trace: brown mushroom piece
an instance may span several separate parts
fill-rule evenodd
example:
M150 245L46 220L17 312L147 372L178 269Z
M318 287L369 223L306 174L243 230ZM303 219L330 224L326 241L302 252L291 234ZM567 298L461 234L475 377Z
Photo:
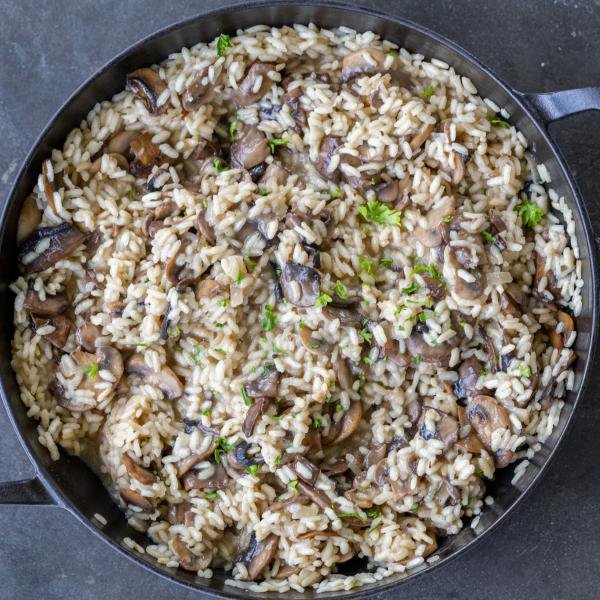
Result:
M65 222L57 226L39 228L19 249L18 256L20 261L24 263L26 273L31 274L40 272L52 266L57 262L70 256L85 242L87 236L71 223Z
M254 62L250 67L237 89L232 92L232 97L238 107L244 107L256 102L265 95L274 82L268 77L268 73L272 70L273 65L269 63Z
M126 158L122 154L116 153L108 153L108 156L113 159L114 159L118 167L125 171L129 171L129 163ZM92 164L89 171L91 175L96 175L100 170L104 154L98 157Z
M301 455L295 455L292 462L292 467L299 479L305 482L309 485L314 486L320 474L320 469L305 457Z
M561 332L562 338L562 345L561 349L569 342L575 329L575 323L573 317L566 312L562 310L557 310L557 319L562 328Z
M37 291L29 290L26 295L25 300L23 305L26 310L38 316L54 316L62 313L69 307L69 301L64 294L46 295L45 300L42 301Z
M266 184L272 182L278 185L283 185L287 180L290 176L290 172L278 162L275 161L269 164L260 179L260 184Z
M458 440L458 421L453 417L444 412L429 406L423 406L423 409L420 420L419 434L423 439L428 440L434 438L440 440L444 443L444 448L447 449ZM428 411L435 411L439 417L435 424L435 431L428 429L425 423Z
M126 372L139 375L144 378L144 382L157 387L171 400L178 398L183 394L183 385L171 368L167 366L163 366L159 372L154 371L146 363L142 354L134 353L127 362Z
M367 469L373 465L378 463L385 458L387 454L388 448L387 444L383 443L371 445L369 452L366 455L364 459L364 468Z
M208 278L204 278L199 281L196 285L195 290L195 296L197 301L199 301L203 298L209 299L217 296L220 292L224 290L224 286L213 279Z
M425 142L429 137L435 128L435 124L425 124L417 134L411 139L409 143L410 147L413 152L417 151Z
M37 206L37 202L35 197L32 193L24 200L19 216L17 226L16 240L18 245L22 244L26 240L34 234L42 219L42 212Z
M254 457L249 457L247 453L250 447L249 442L240 442L235 447L235 448L227 453L227 464L236 470L241 471L245 470L245 469L254 465L263 464L264 460L261 455Z
M172 158L163 155L158 146L152 142L152 135L149 133L142 133L137 136L131 141L130 148L135 159L130 163L129 169L132 174L138 177L148 175L154 166L164 163L172 164L174 162Z
M298 491L307 497L311 501L318 505L320 508L325 509L331 507L331 501L327 495L323 492L317 489L313 486L300 479L298 481Z
M84 370L91 368L97 372L104 370L111 372L113 380L111 383L112 390L116 387L123 374L124 370L123 360L120 352L116 349L109 346L103 346L97 349L95 353L89 353L79 349L74 350L70 355L76 364ZM95 375L88 375L84 387L95 389ZM69 405L65 407L74 410Z
M237 168L250 169L263 162L269 156L270 152L265 134L255 126L250 126L244 130L243 134L237 138L231 147L231 161L233 166Z
M479 299L483 294L486 287L486 280L480 271L475 269L468 272L474 279L471 281L466 281L460 274L456 273L455 274L453 286L453 291L462 299L471 301Z
M88 352L93 353L96 351L96 340L101 334L101 329L97 326L87 320L79 326L76 331L76 341L82 348Z
M187 491L194 489L201 490L221 490L226 488L229 481L229 477L221 464L216 464L214 468L213 474L206 478L201 478L199 472L194 469L186 472L181 479L184 489Z
M478 328L479 335L482 339L483 345L489 358L488 361L490 368L491 373L495 373L501 370L501 360L496 346L487 332L483 325Z
M270 534L263 540L258 542L254 533L252 533L251 539L243 558L243 561L247 568L248 576L248 580L256 580L268 566L275 557L279 542L279 537L274 534Z
M330 320L338 319L342 325L354 327L362 327L365 322L365 316L352 308L347 308L335 306L333 302L323 307L322 312L324 317Z
M296 124L296 130L300 133L306 127L307 123L306 115L301 106L300 99L303 93L302 86L298 85L291 89L288 87L282 98L283 102L289 107L290 113Z
M57 315L47 318L31 315L31 320L35 331L48 326L54 327L54 331L43 335L44 338L57 348L62 349L66 344L72 325L71 320L63 315Z
M296 306L305 308L313 306L320 292L320 276L319 272L312 268L292 261L287 261L283 269L279 280L283 294L287 301Z
M339 137L325 136L321 142L317 159L314 164L315 168L320 175L326 179L334 183L338 183L340 181L341 175L339 168L331 169L331 161L333 156L341 145L342 143Z
M246 437L250 437L253 433L255 427L259 419L265 414L271 403L270 398L263 397L255 399L255 400L248 410L243 424L242 431Z
M340 421L341 425L340 430L333 443L337 444L348 438L355 432L359 425L363 415L362 403L359 401L352 402Z
M200 463L208 459L214 452L215 448L215 444L211 443L208 448L201 452L195 453L177 461L176 465L177 471L177 476L181 477Z
M361 48L345 56L342 61L342 66L341 79L343 83L359 76L370 75L384 71L385 54L381 50L373 48Z
M183 108L188 111L192 111L199 106L209 103L214 98L214 87L208 79L208 67L205 67L194 75L184 91L181 100Z
M377 200L386 203L394 203L398 200L400 193L399 183L397 179L392 179L392 180L379 183L374 188Z
M294 566L286 564L282 564L277 572L273 577L274 579L281 580L287 579L292 576L298 574L302 569L301 565Z
M451 154L453 166L452 173L452 184L456 186L460 184L463 179L465 174L465 170L463 156L457 152L452 152Z
M491 450L492 436L493 432L500 428L510 429L510 420L507 410L493 397L485 395L477 395L469 399L467 406L467 417L477 436L483 445L489 450ZM501 458L503 464L509 462L512 457L508 455L508 451L505 451Z
M429 248L435 248L440 246L448 240L448 235L449 225L447 220L455 215L456 211L456 201L454 196L446 196L433 208L428 212L425 218L427 223L426 227L419 226L414 229L414 237L425 246Z
M131 130L123 130L113 135L106 144L105 151L110 154L113 153L122 155L126 157L130 156L130 146L132 141L140 135L139 131Z
M180 567L185 570L195 572L201 571L206 569L210 566L212 559L212 553L203 553L199 554L193 553L183 541L180 535L176 535L171 542L171 548L178 558Z
M277 390L280 378L280 374L277 370L274 365L270 364L263 367L259 376L247 381L245 386L248 395L254 398L262 397L269 398L275 398L277 395Z
M138 492L130 488L122 487L120 490L120 495L124 502L142 509L145 512L150 513L154 512L154 507L151 501L147 498Z
M338 356L335 362L335 368L336 378L339 385L342 390L351 390L354 384L354 378L351 371L349 367L346 359L338 355Z
M183 501L170 506L165 519L172 525L184 524L188 527L193 525L194 517L195 516L192 510L193 506L190 501L184 500Z
M383 357L401 367L405 367L410 366L411 358L408 352L400 352L400 348L398 340L388 340L383 347L382 350Z
M151 485L157 481L157 477L149 470L137 464L135 457L133 456L131 452L125 452L122 456L122 461L128 474L137 481L145 485Z
M149 68L140 68L127 75L126 82L126 89L130 91L140 99L151 114L157 114L160 110L157 104L159 98L167 87L166 83L162 80L157 72Z
M482 365L475 357L471 356L463 361L459 367L458 372L458 377L453 386L453 391L458 400L465 400L477 393L477 389L476 385L480 376L482 369Z
M214 246L216 242L216 238L215 234L214 229L208 222L206 218L206 209L199 211L196 218L196 228L198 232L204 239L209 245Z
M417 332L413 332L410 337L406 340L407 349L410 355L414 358L418 357L424 362L436 365L442 367L448 367L449 365L452 349L448 343L443 343L432 346L427 343L423 338L421 334Z
M329 354L331 351L331 345L321 339L316 338L312 336L313 331L305 325L299 329L300 331L299 336L302 344L308 351L314 354Z
M324 474L328 476L337 475L347 472L350 468L346 460L344 459L337 459L332 462L322 463L319 466L321 470Z

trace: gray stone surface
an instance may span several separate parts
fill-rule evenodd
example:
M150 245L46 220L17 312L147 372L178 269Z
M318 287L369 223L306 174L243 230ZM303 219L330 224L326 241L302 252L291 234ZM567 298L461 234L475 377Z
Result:
M470 598L514 600L593 599L600 597L600 540L598 456L600 452L600 405L597 401L600 373L598 368L559 455L540 484L503 525L474 549L451 563L402 588L397 597L426 600ZM3 202L15 173L35 137L62 101L102 64L131 43L164 26L222 3L154 0L102 1L0 0L0 140L0 196ZM495 1L458 1L391 0L359 3L404 16L433 29L465 47L516 88L527 92L600 84L600 4L599 0ZM0 598L26 600L125 598L129 600L202 598L202 594L181 590L121 558L60 509L36 507L0 507ZM600 113L587 113L557 124L552 130L582 191L596 229L600 233L597 173L600 162ZM0 409L0 479L16 479L33 473L5 416Z

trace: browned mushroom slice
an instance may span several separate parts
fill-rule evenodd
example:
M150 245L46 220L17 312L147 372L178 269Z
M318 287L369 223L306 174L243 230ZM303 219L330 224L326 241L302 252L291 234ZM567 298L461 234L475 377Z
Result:
M238 471L242 471L254 465L264 464L264 460L261 455L249 457L247 453L250 448L250 444L247 442L240 442L235 447L227 453L227 464Z
M201 478L199 471L193 469L187 472L182 476L181 480L186 491L193 489L204 490L221 490L226 488L229 481L227 473L221 464L216 464L214 468L213 474L206 478Z
M277 370L274 365L269 364L262 368L260 375L253 379L247 381L245 386L248 395L254 398L262 397L269 398L275 398L277 395L277 390L280 378L280 374Z
M164 219L174 213L178 210L178 206L176 202L172 200L164 201L154 209L153 213L155 219Z
M409 144L412 151L414 152L420 148L429 137L435 128L435 124L425 124L421 129L410 141Z
M424 558L428 557L430 555L438 549L437 539L434 532L428 530L427 533L432 540L432 541L428 543L425 547L421 556Z
M314 269L289 260L284 267L279 281L281 286L284 297L292 304L299 307L308 307L313 306L320 292L320 273Z
M256 580L268 566L275 557L279 542L279 537L274 534L270 534L263 540L259 542L257 541L254 533L253 533L248 547L243 557L243 561L247 568L249 580Z
M132 140L130 146L132 152L135 158L130 165L130 172L136 176L144 176L148 175L154 166L162 164L164 162L171 164L173 159L162 154L159 147L152 142L152 135L148 133L142 133Z
M341 79L343 83L359 76L370 75L384 71L385 54L381 50L372 48L362 48L351 53L345 56L342 61L342 70Z
M160 77L158 73L149 68L140 68L127 75L127 80L126 89L130 91L141 99L150 114L156 114L161 110L157 103L159 98L166 88L166 84Z
M197 72L187 86L182 95L182 105L185 110L190 111L201 105L209 103L214 98L214 87L208 79L208 67Z
M101 329L97 326L87 320L77 328L76 335L76 341L82 348L88 352L93 353L96 351L96 340L101 334Z
M283 102L289 107L290 113L296 124L296 128L300 133L306 127L307 123L306 115L301 106L300 99L303 93L302 86L298 85L293 88L286 91L282 98Z
M154 507L152 503L149 499L138 492L130 488L122 487L120 490L120 495L124 502L131 505L141 508L145 512L150 513L154 511Z
M292 576L298 574L302 569L301 565L294 566L286 564L282 564L277 572L273 577L274 579L281 580L287 579Z
M431 346L424 340L420 333L413 332L410 337L406 340L407 350L412 357L422 361L428 363L443 367L448 367L449 365L452 349L448 343L444 343Z
M363 412L361 401L355 401L350 404L350 406L340 421L341 425L339 432L333 443L339 443L351 436L356 430L362 418Z
M479 299L483 294L485 290L486 284L485 278L479 270L472 270L467 273L472 279L471 281L467 281L458 273L455 274L453 289L456 294L462 299L471 301Z
M202 462L209 458L213 453L215 449L214 443L211 443L207 449L199 453L194 453L185 458L181 459L176 463L177 471L177 476L181 477L201 462Z
M274 82L268 76L273 66L273 64L256 62L251 65L244 78L236 90L232 91L232 98L239 107L244 107L256 102L265 95Z
M207 298L209 299L214 297L224 290L224 288L221 284L214 280L209 278L206 278L199 281L196 286L195 291L196 300L199 301L203 298Z
M292 463L292 467L299 478L309 485L314 486L320 474L320 469L315 465L303 456L299 455L295 455Z
M23 307L30 312L38 316L54 316L64 312L69 307L69 301L64 294L46 295L46 299L42 301L38 293L33 290L28 290Z
M137 464L135 457L129 452L125 452L122 456L122 461L128 474L133 478L145 485L151 485L157 481L157 477L149 470Z
M463 156L457 152L451 152L451 161L453 165L452 174L452 184L456 186L460 184L463 179L465 174L465 170Z
M366 317L353 308L336 306L332 303L322 308L323 316L330 320L339 319L340 324L355 327L360 327L365 323L365 318Z
M63 315L58 315L48 318L39 317L32 314L31 319L34 328L36 332L43 327L50 326L54 327L54 331L43 335L43 337L56 347L62 349L66 343L71 329L72 324L70 320Z
M94 399L85 398L82 402L81 398L68 396L63 386L59 383L57 379L53 379L50 383L48 388L56 402L59 406L76 413L91 410L97 405Z
M71 224L66 222L57 226L40 228L19 248L19 258L25 265L26 273L30 274L40 272L48 268L57 262L70 256L85 242L87 235Z
M310 500L306 497L301 495L296 495L284 501L280 501L271 503L266 510L270 512L278 512L286 509L290 506L294 504L305 505L309 504Z
M467 406L467 416L470 423L482 444L489 450L491 450L492 435L494 431L500 428L505 428L510 429L510 422L507 410L493 397L484 395L477 395L469 399Z
M45 160L42 165L42 179L44 195L46 199L46 201L52 212L56 214L56 208L55 203L54 194L56 190L56 181L50 181L49 171L51 163L50 160Z
M255 427L259 419L265 414L271 403L269 398L262 397L255 400L248 410L243 425L242 430L246 437L250 437L253 433Z
M334 369L336 374L336 378L339 385L342 390L348 390L352 389L354 382L354 378L348 365L346 359L338 355L338 356L335 362Z
M448 233L449 225L447 221L450 218L456 213L456 201L454 196L446 196L433 208L426 215L427 226L424 228L419 226L414 231L414 237L425 246L431 248L438 247L448 240Z
M246 128L242 135L237 138L231 148L231 160L234 167L246 169L250 169L263 162L269 156L270 152L265 134L255 126L251 126Z
M144 377L144 382L156 386L170 399L175 399L180 397L183 393L183 384L169 366L163 366L159 372L152 370L146 363L143 355L136 353L131 356L127 362L126 370L129 373L137 374Z
M476 385L482 370L482 364L474 357L469 357L462 362L458 370L458 378L453 387L454 393L459 400L464 400L477 393L477 389Z
M477 329L482 340L483 345L489 358L488 361L491 373L495 373L501 370L501 359L496 346L487 332L485 327L482 325Z
M363 462L364 464L364 468L367 469L373 465L377 464L386 457L388 448L387 444L382 443L372 445L369 451L365 457Z
M364 509L372 507L375 499L382 491L376 486L371 486L363 489L361 488L353 488L344 492L344 497L360 508Z
M104 346L97 349L96 354L84 352L82 349L77 349L71 352L71 357L77 365L86 370L90 367L97 371L105 370L110 372L113 377L112 387L114 388L122 377L124 370L123 360L120 352L116 349L109 346ZM89 376L87 380L87 387L93 388L95 381L93 377Z
M319 466L323 473L329 476L334 475L338 475L344 473L348 471L350 467L345 459L337 459L332 462L322 463Z
M120 154L126 157L129 156L131 142L141 134L137 131L131 130L123 130L113 135L108 141L105 148L106 152Z
M126 158L122 154L114 153L109 153L108 156L115 160L118 167L125 171L129 171L129 164ZM100 170L102 161L104 155L100 155L92 164L90 168L90 175L96 175Z
M317 489L313 486L308 484L302 480L298 480L298 491L304 495L310 500L319 506L320 508L325 509L330 507L332 503L328 496L323 492Z
M183 524L190 526L193 524L194 514L192 510L193 506L189 501L185 500L177 504L174 504L170 506L165 519L172 525Z
M393 179L389 181L385 181L378 184L374 188L377 200L381 202L388 203L394 203L399 199L400 190L399 183L397 179Z
M35 195L29 195L23 203L19 216L17 227L16 239L18 246L33 235L36 229L39 225L42 219L42 212L37 206Z
M171 542L172 549L178 558L180 567L185 570L195 572L204 570L208 568L212 560L212 553L203 553L199 554L192 552L186 544L182 540L180 535L176 535Z
M299 336L304 347L312 353L317 354L329 354L331 351L331 347L328 343L321 339L317 338L312 335L313 331L305 325L300 330Z
M562 310L557 310L557 319L560 324L562 324L562 333L563 345L566 345L575 330L575 323L573 317L566 312Z
M273 182L278 185L282 185L285 184L290 176L290 172L278 162L275 161L268 165L265 171L260 180L260 184L265 184L271 182Z
M388 340L385 344L382 349L382 353L385 358L397 365L401 367L406 367L410 365L411 359L410 355L406 352L400 352L398 340Z
M198 214L196 218L196 227L199 233L209 245L214 246L216 242L216 238L215 234L214 229L208 222L206 218L206 210L201 210Z
M319 149L319 153L316 161L314 164L315 168L320 175L326 179L336 183L340 182L341 174L339 168L331 169L331 161L333 156L341 145L342 143L340 138L329 136L322 139Z
M419 434L423 439L428 440L434 438L440 440L444 443L444 448L447 449L458 440L458 421L453 417L437 409L427 406L423 406L423 410L420 421ZM436 421L434 431L427 428L426 421L427 412L431 410L435 411L440 419Z

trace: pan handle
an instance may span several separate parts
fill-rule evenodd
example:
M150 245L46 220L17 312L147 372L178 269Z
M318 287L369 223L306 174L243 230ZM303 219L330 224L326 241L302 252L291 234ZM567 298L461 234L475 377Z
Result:
M545 93L524 93L518 92L517 94L532 111L536 114L546 127L551 123L556 121L585 111L594 110L600 110L600 87L587 87L585 88L571 89Z
M34 477L29 479L11 482L0 482L0 505L41 505L60 506L58 502L51 494L38 477Z

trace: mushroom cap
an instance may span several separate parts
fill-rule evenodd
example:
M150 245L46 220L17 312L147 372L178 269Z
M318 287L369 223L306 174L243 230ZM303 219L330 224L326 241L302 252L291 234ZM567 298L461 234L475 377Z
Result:
M152 114L156 114L161 111L157 103L160 96L165 91L167 87L166 83L162 80L157 72L150 68L140 68L128 74L126 80L126 89L130 91L140 98L148 111Z
M283 269L280 279L280 283L284 297L291 303L299 307L308 307L313 306L320 292L320 276L319 272L312 268L292 261L287 261Z

